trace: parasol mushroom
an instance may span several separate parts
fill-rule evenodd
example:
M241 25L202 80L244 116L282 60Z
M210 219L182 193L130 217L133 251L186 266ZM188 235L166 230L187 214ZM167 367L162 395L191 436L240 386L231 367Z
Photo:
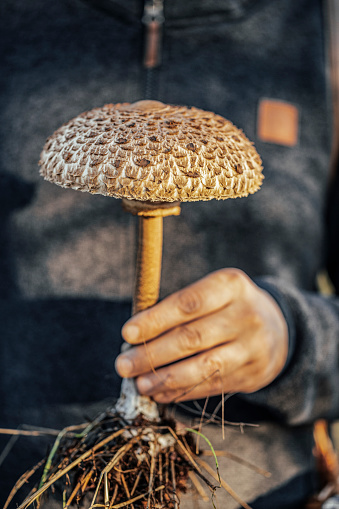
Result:
M82 114L62 126L47 140L40 159L41 173L46 179L60 186L122 199L123 208L139 217L139 236L135 288L133 300L133 314L145 309L157 303L159 292L162 251L162 217L180 214L180 202L243 197L258 191L263 178L261 160L254 146L238 128L221 116L195 108L166 105L157 101L144 100L133 103L109 104ZM132 419L141 413L152 421L157 419L156 405L147 397L137 395L135 387L131 381L124 379L118 407L127 419Z
M82 114L62 126L47 140L40 159L41 173L46 179L61 186L122 199L124 209L139 216L139 237L135 288L133 300L133 314L156 304L159 292L162 250L162 217L180 214L180 202L232 198L246 196L258 190L263 179L261 161L253 145L239 129L219 115L194 108L166 105L157 101L140 101L132 104L107 105ZM120 398L115 408L102 414L79 434L69 436L70 431L79 427L64 428L58 436L45 465L39 486L17 509L25 509L67 474L63 497L69 488L68 508L75 496L78 504L83 500L88 490L94 492L91 507L142 507L177 507L177 494L184 490L188 474L200 494L203 489L192 476L195 471L214 494L216 487L205 476L204 471L211 473L236 501L245 508L249 508L228 485L194 454L188 443L189 434L182 440L177 436L175 424L163 418L160 422L157 404L149 398L138 394L133 380L124 378ZM6 508L17 491L37 469L38 465L17 481L6 502Z

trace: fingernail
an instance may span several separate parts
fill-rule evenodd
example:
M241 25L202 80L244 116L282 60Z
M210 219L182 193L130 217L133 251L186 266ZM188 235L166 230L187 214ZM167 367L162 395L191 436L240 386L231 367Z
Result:
M121 376L127 376L132 372L133 368L133 364L131 360L126 356L119 356L116 361L116 366L117 370Z
M141 393L146 393L146 394L152 389L153 385L150 379L146 377L140 377L137 382L137 384L138 388Z
M122 330L122 334L125 340L126 339L128 341L134 341L138 339L140 335L140 331L138 326L133 324L127 324L123 326Z

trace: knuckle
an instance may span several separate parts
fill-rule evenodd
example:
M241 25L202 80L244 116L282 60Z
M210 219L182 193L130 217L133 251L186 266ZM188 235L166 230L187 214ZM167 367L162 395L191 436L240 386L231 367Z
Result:
M151 326L152 330L162 330L165 322L163 315L154 307L147 310L147 321Z
M203 378L205 382L211 387L215 387L216 383L217 385L221 384L222 367L222 363L220 359L214 355L210 354L205 356L204 356L203 360L202 373Z
M186 289L178 293L178 302L177 304L179 309L183 314L188 315L195 314L201 309L202 305L202 299L199 292L195 290L191 289Z
M174 374L168 373L165 378L164 383L164 385L167 389L171 390L175 390L177 387L177 378L172 375Z
M264 330L266 325L265 320L261 313L254 309L247 309L247 311L246 318L248 322L248 326L250 327L252 331L258 332Z
M225 277L229 281L231 280L236 282L239 281L244 281L248 279L248 276L240 269L236 268L232 267L234 268L227 268L223 269L220 271L221 275Z
M185 325L180 328L179 338L180 348L184 351L188 353L199 351L201 348L202 340L202 336L200 331L198 328L186 325Z
M251 281L248 275L240 269L236 268L226 268L219 271L221 277L224 278L225 283L224 284L229 286L230 284L235 290L241 291L248 287L249 282Z

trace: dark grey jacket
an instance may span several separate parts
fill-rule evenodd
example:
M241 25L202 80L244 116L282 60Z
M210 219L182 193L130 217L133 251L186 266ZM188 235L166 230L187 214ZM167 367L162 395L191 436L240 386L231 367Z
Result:
M246 427L243 435L236 426L230 427L225 444L213 428L207 430L218 444L273 472L270 480L262 479L227 460L223 466L226 479L254 507L298 507L313 489L312 424L317 417L337 418L339 414L339 299L320 297L315 289L316 273L327 264L338 291L339 287L338 224L338 184L328 192L332 121L322 5L319 0L165 0L165 20L161 67L147 73L142 65L144 30L141 20L143 7L141 0L53 0L2 0L0 7L2 50L1 90L0 259L0 366L1 426L15 427L22 423L59 427L92 413L89 404L119 395L120 382L112 367L120 346L120 328L130 313L136 225L134 218L123 213L119 201L58 188L39 178L37 163L45 139L60 125L82 111L111 102L132 102L150 96L163 102L190 105L217 112L233 121L253 140L263 160L265 179L262 191L246 199L183 205L181 218L166 218L162 295L166 295L216 269L227 266L240 267L276 298L288 321L290 337L289 359L282 374L268 387L254 394L234 396L226 402L228 420L261 423L259 427ZM262 98L284 101L298 107L298 143L292 147L260 141L257 134L257 110ZM1 498L15 478L17 464L28 466L45 451L40 440L21 439L3 465ZM222 507L237 507L230 498Z

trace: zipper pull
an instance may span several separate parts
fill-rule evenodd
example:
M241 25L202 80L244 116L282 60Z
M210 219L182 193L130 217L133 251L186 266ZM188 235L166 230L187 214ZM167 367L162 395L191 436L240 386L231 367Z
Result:
M145 47L143 64L146 69L152 69L160 65L161 61L162 26L164 22L163 0L146 0L142 19L142 23L146 26L145 41Z

